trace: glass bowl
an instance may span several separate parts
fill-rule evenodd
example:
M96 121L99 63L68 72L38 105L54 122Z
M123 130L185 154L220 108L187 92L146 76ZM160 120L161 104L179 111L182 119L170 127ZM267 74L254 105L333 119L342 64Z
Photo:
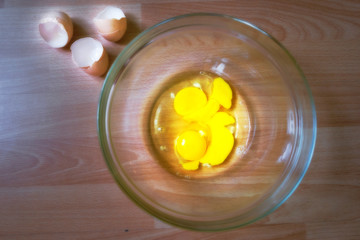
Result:
M299 184L309 166L314 149L316 134L316 115L313 99L306 79L292 56L278 41L257 27L245 21L225 15L202 13L179 16L162 22L148 29L135 38L119 55L109 71L103 87L98 110L98 132L101 146L107 165L120 188L137 204L152 215L168 223L191 230L214 231L239 227L253 222L269 214L282 204L293 192ZM220 76L228 82L235 94L233 101L234 111L239 120L235 127L235 145L226 161L222 164L211 168L203 166L197 171L187 171L182 169L177 161L166 157L173 155L173 139L166 134L169 129L154 124L154 115L172 109L171 99L174 93L168 91L170 103L154 113L154 109L160 96L180 82L199 76L210 78L215 75ZM154 139L158 129L158 138L165 145L158 145Z

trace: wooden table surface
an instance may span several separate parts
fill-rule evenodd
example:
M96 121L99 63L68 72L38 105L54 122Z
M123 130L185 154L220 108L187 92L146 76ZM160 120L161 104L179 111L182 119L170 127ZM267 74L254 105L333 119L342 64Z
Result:
M281 0L276 1L258 0L224 1L162 0L118 0L102 1L98 0L78 1L62 0L54 1L0 0L0 239L255 239L360 239L360 0L295 1ZM214 12L227 14L247 20L267 31L284 44L295 57L307 77L315 99L318 121L317 145L311 165L302 183L289 200L273 213L258 222L241 229L215 233L192 232L170 226L155 219L139 208L122 193L111 176L101 154L96 129L96 119L97 105L104 78L88 76L72 64L70 49L52 49L43 42L38 33L38 22L42 15L51 10L63 10L72 17L74 23L75 39L85 36L92 36L100 39L109 53L111 62L128 42L145 29L160 21L176 15L193 12ZM111 43L98 36L90 20L108 4L120 6L129 18L129 28L124 39L117 43Z

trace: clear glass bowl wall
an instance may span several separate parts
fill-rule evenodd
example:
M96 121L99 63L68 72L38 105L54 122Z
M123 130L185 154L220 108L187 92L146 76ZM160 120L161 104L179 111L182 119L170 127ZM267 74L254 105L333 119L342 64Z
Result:
M310 163L315 143L316 129L316 118L314 105L308 85L300 69L288 51L276 40L258 28L244 21L227 16L214 14L192 14L174 18L163 22L142 33L128 45L118 57L109 72L104 85L99 105L98 124L100 143L108 166L123 191L138 205L153 215L169 223L190 229L207 231L228 229L250 223L266 215L274 210L290 196L300 182ZM242 97L250 114L250 135L245 147L233 149L232 160L208 171L195 173L178 173L160 163L149 134L151 111L158 96L166 89L181 79L175 76L201 71L214 73L224 78Z

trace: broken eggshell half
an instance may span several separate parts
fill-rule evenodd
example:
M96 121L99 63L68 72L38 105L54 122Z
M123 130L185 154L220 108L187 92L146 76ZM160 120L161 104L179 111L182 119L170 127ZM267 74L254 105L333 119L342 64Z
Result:
M125 15L121 9L116 7L110 6L108 6L96 16L93 20L98 32L107 40L115 42L121 39L126 31L127 27L127 20Z
M67 45L71 39L73 35L73 25L70 17L66 13L62 12L50 12L41 19L39 25L39 31L41 36L51 47L55 48L59 48L63 47Z
M72 44L70 48L72 53L72 58L75 64L82 69L87 73L91 75L97 76L101 76L107 71L109 63L108 55L106 51L102 45L99 41L93 38L89 37L85 37L77 40Z

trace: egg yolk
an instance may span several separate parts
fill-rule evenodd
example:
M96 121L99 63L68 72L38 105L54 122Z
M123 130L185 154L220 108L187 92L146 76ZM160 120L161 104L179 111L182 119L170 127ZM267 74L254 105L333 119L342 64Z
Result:
M201 89L194 87L186 87L178 92L175 97L174 102L174 108L177 114L184 116L200 109L205 106L207 102L207 98L205 94Z
M235 123L235 119L227 113L223 112L217 112L214 116L208 123L212 134L211 141L209 145L205 155L200 159L200 163L205 163L209 164L213 166L223 163L232 150L234 143L234 138L232 134L226 126Z
M191 161L200 159L205 153L206 151L206 141L202 135L198 132L194 131L186 131L183 133L177 138L175 143L176 149L179 154L183 159L187 160L191 160Z
M201 89L194 87L187 87L179 91L176 95L174 101L174 108L177 114L183 117L183 119L191 124L195 123L199 125L206 125L209 130L206 134L201 134L200 129L189 129L178 136L175 141L175 149L182 159L180 162L185 170L194 170L198 169L200 163L213 165L218 165L224 162L230 153L234 145L234 136L226 126L235 123L234 117L225 112L219 112L221 105L225 110L231 108L232 103L232 91L229 85L221 78L217 76L212 83L212 90L208 100L206 95ZM205 135L209 143L207 147Z
M191 122L204 122L208 120L218 111L220 107L219 103L215 100L213 99L209 99L205 106L200 109L199 110L192 113L188 114L184 116L184 120Z
M212 93L210 98L212 98L216 100L221 105L225 108L228 109L231 107L232 93L232 91L230 87L222 78L219 77L214 79L213 84Z

